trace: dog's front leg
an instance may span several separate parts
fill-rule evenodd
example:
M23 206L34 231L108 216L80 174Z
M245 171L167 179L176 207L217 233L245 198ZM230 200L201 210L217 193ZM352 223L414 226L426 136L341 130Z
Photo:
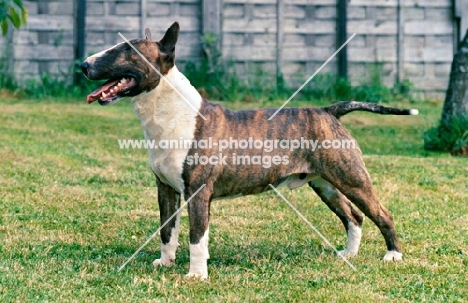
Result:
M179 245L178 241L180 220L180 211L176 216L169 221L160 231L161 241L161 258L154 260L153 264L155 267L160 266L170 266L174 263L176 256L176 251ZM160 217L161 225L165 223L178 209L180 206L180 194L176 192L173 188L163 183L156 176L156 181L158 188L158 200L160 211Z
M207 261L209 258L208 246L210 205L212 192L210 188L207 186L196 195L192 199L188 204L188 208L190 227L190 268L187 277L196 277L202 279L206 279L208 276ZM189 192L187 198L191 196Z

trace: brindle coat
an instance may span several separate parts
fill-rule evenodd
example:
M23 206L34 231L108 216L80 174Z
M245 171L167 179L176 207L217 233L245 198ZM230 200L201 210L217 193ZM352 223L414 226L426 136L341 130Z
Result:
M200 165L184 163L182 173L183 193L163 182L156 174L161 223L165 222L178 208L181 193L187 201L203 184L207 184L191 201L188 206L190 225L190 244L197 245L208 229L210 206L211 201L218 198L261 193L271 189L270 184L276 187L293 179L305 181L340 219L348 231L350 222L360 228L364 218L355 206L377 225L385 240L388 251L401 252L391 214L379 201L363 161L360 149L356 147L347 149L318 149L314 151L307 149L277 149L269 153L261 149L226 149L220 152L225 155L251 156L288 156L289 163L266 168L261 165L235 165L228 159L228 165ZM198 141L212 137L213 141L230 138L240 140L244 140L250 137L254 140L277 139L291 140L304 138L321 141L326 140L354 140L339 119L343 115L354 110L363 110L386 114L409 114L409 111L356 102L339 103L325 108L284 108L271 120L267 119L276 111L272 109L245 110L235 111L225 108L220 105L203 100L198 111L207 119L197 116L193 139ZM115 78L121 76L132 76L137 84L117 97L134 96L155 89L160 83L160 76L155 72L126 44L121 44L96 57L89 58L80 66L87 77L94 80ZM151 42L149 30L146 39L137 39L130 42L155 66L165 75L175 64L175 45L178 39L179 27L175 22L168 30L160 42ZM172 230L177 226L175 217L161 231L161 240L163 245L170 243ZM218 155L220 150L216 146L211 149L191 148L186 156ZM110 103L99 100L102 105Z

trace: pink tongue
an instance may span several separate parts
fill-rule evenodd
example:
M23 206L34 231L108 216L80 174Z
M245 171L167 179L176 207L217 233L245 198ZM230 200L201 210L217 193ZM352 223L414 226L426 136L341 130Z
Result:
M120 79L118 80L114 80L108 81L105 83L100 87L87 96L87 103L90 104L100 98L102 93L106 91L113 86L117 85L119 83Z

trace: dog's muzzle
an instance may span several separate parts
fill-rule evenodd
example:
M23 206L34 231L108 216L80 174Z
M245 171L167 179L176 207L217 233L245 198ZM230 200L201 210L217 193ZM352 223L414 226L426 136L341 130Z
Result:
M85 61L80 64L80 68L85 76L89 78L89 63L86 61Z

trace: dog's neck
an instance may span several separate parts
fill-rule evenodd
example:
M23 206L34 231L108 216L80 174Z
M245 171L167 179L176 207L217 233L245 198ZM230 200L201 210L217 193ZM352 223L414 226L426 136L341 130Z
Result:
M198 116L197 111L202 107L202 97L183 74L181 74L175 66L166 74L165 79L161 79L157 87L149 92L143 93L133 98L132 103L134 110L141 122L146 140L153 140L158 144L164 139L167 143L171 140L193 140ZM173 149L148 149L150 165L153 171L163 183L168 184L182 194L184 186L182 178L183 164L188 153L189 149L179 146L179 148Z
M165 79L161 79L157 87L150 91L140 94L132 99L132 104L135 112L140 120L146 136L155 140L166 139L175 137L172 133L186 132L193 128L198 113L194 109L199 110L202 102L202 97L185 76L175 66L165 75ZM190 133L190 139L194 132ZM181 137L185 137L189 134L185 134ZM188 128L184 131L184 127Z

